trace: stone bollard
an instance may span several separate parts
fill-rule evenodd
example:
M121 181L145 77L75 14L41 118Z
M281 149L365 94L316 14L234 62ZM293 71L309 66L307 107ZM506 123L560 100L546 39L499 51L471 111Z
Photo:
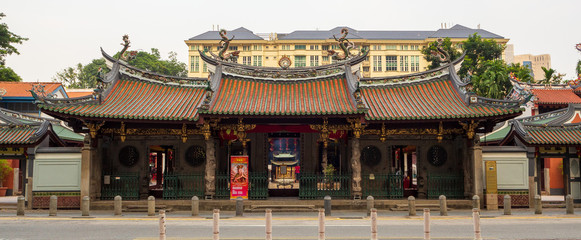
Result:
M511 199L510 195L506 194L504 197L503 203L504 209L504 215L511 215Z
M148 216L155 216L155 197L153 196L149 196L147 200L148 204Z
M331 197L327 195L327 196L324 197L324 204L325 216L331 216Z
M416 216L416 210L415 201L415 197L413 196L409 196L408 199L408 206L409 216Z
M238 197L236 200L236 216L241 216L239 217L243 216L243 207L244 207L243 203L243 199L242 197Z
M266 221L265 226L266 240L272 240L272 210L270 209L266 209L265 214L265 219Z
M571 194L568 194L565 199L566 199L566 214L574 214L574 203L573 198Z
M81 208L81 216L89 216L90 206L90 198L88 196L84 196L82 197Z
M213 240L219 240L219 226L220 210L218 209L214 209L213 212Z
M159 219L160 235L159 239L162 240L166 240L166 223L165 225L166 219L165 210L160 210L159 213Z
M319 209L319 222L318 229L319 231L318 240L325 240L325 210L323 209Z
M198 216L199 214L199 198L197 196L193 196L191 200L191 206L192 216Z
M119 216L122 215L122 197L118 195L114 197L114 214L115 216Z
M476 240L480 240L482 239L481 235L480 220L480 216L478 210L479 209L473 208L473 212L474 230L474 239Z
M370 212L374 207L374 200L373 196L368 196L366 200L367 200L367 216L370 216Z
M371 240L376 240L378 239L377 230L377 211L375 208L371 208L373 209L370 209L371 215L370 213L371 223Z
M57 216L57 207L58 197L54 195L53 194L50 198L49 207L49 216Z
M25 198L22 196L18 196L17 201L17 216L24 216L25 214Z
M424 208L424 239L426 240L430 240L430 209L426 208Z
M480 197L478 195L474 195L472 199L473 199L473 208L477 208L480 212Z
M439 198L440 216L446 216L448 215L447 208L447 204L446 197L444 195L440 195Z
M541 196L537 195L534 198L535 210L535 214L542 214L542 207Z

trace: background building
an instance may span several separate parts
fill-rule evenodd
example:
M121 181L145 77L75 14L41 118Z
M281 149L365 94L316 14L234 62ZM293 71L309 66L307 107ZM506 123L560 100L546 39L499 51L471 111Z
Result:
M519 63L522 65L527 67L532 70L532 75L535 81L539 81L544 79L545 75L541 67L545 67L547 69L551 68L551 59L550 54L533 55L529 54L524 54L522 55L515 55L514 58L513 63Z
M458 24L448 29L439 29L435 31L393 31L383 30L371 31L348 28L349 32L348 37L356 46L369 48L370 53L361 66L362 77L376 77L393 76L424 71L429 65L422 56L421 49L439 38L449 37L457 47L472 34L477 33L484 38L493 39L502 44L506 44L509 39L482 29L472 29ZM332 57L328 55L327 50L341 51L335 41L334 36L338 38L342 36L340 32L343 27L337 27L330 30L299 30L288 33L255 34L246 28L241 27L227 32L228 39L234 37L230 44L228 51L240 51L237 63L255 66L278 67L278 61L284 56L288 56L292 60L291 67L319 66L333 63ZM214 53L218 52L220 36L218 31L209 31L185 40L189 50L188 77L208 77L208 70L206 64L201 59L198 51L210 50Z

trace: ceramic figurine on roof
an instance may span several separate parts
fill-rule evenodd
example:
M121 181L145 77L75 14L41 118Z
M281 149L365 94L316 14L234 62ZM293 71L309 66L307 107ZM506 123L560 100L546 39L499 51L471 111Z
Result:
M450 61L449 53L442 48L443 41L440 37L437 41L438 44L436 48L437 48L437 51L432 51L431 53L432 55L437 57L440 62L445 63L450 63L451 59Z
M339 47L343 50L343 53L339 53L333 50L328 50L329 55L333 57L333 59L338 60L344 60L353 56L350 52L350 50L355 48L355 45L346 38L348 34L348 29L344 27L341 31L342 35L338 40L335 35L333 35L334 39L338 42Z
M223 29L219 32L221 39L219 43L220 44L220 48L219 52L217 56L210 52L215 58L225 61L233 62L237 62L237 61L240 51L235 51L228 53L225 52L229 49L230 41L232 41L235 37L236 36L231 36L233 37L229 39L226 35L227 31Z
M124 47L120 53L118 59L122 59L124 58L124 54L126 51L130 46L130 41L128 35L126 34L127 35L123 35L122 40L123 38L123 43L120 44Z

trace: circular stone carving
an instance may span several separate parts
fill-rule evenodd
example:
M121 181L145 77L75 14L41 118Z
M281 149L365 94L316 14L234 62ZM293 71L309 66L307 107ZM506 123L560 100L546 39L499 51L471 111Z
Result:
M580 168L579 164L579 160L578 159L576 160L572 160L570 166L571 172L571 176L574 177L578 177L579 175Z
M369 146L364 147L361 152L361 157L362 163L369 167L372 167L377 165L381 160L381 153L379 149L375 146L371 145L367 145Z
M428 151L428 161L434 166L441 166L446 162L447 158L447 154L446 150L443 147L435 145L437 146L432 146Z
M186 162L192 166L195 167L202 165L205 161L206 157L205 150L203 147L199 146L192 146L187 149L185 159L186 157Z
M139 153L137 149L135 147L131 146L125 146L120 150L119 155L119 162L125 166L130 167L134 165L138 162L139 158Z

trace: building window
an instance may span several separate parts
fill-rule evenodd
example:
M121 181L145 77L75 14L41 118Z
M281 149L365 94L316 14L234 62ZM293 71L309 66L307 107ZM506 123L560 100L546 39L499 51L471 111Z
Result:
M202 72L208 72L207 67L207 65L204 61L203 63L203 67Z
M190 50L195 51L199 50L199 45L190 45Z
M365 72L369 72L369 67L363 67L363 71Z
M200 57L198 56L191 56L191 67L190 72L199 72L200 63L199 60Z
M397 71L397 56L386 56L386 71Z
M243 46L243 51L251 51L251 46Z
M407 45L401 45L400 48L400 50L408 50L409 48L409 46Z
M238 46L229 46L229 50L232 51L237 51L238 50Z
M310 56L310 66L319 66L319 56Z
M400 71L406 72L409 71L408 56L400 56Z
M251 56L243 56L243 65L251 65Z
M212 47L210 46L203 46L204 51L210 51Z
M329 50L329 45L322 45L322 50L327 51L325 50Z
M386 50L397 50L397 45L386 45Z
M310 45L310 50L319 50L319 45Z
M281 50L291 50L291 47L290 49L291 45L282 45L281 48Z
M322 61L328 63L329 61L329 56L323 56L322 59Z
M419 46L417 45L410 45L410 50L419 50Z
M262 66L262 56L253 56L253 66Z
M381 72L382 70L382 59L381 61L382 57L380 56L373 56L373 71L376 72Z
M410 67L412 72L418 72L419 70L419 56L410 56L411 63L411 67Z
M293 45L295 46L295 50L306 50L306 45Z
M381 50L381 45L371 45L373 46L373 50Z
M295 59L295 67L306 67L306 56L296 56L294 57Z
M262 45L253 45L253 49L254 51L258 51L262 50Z
M334 50L338 50L340 47L337 45L331 45L331 49Z

